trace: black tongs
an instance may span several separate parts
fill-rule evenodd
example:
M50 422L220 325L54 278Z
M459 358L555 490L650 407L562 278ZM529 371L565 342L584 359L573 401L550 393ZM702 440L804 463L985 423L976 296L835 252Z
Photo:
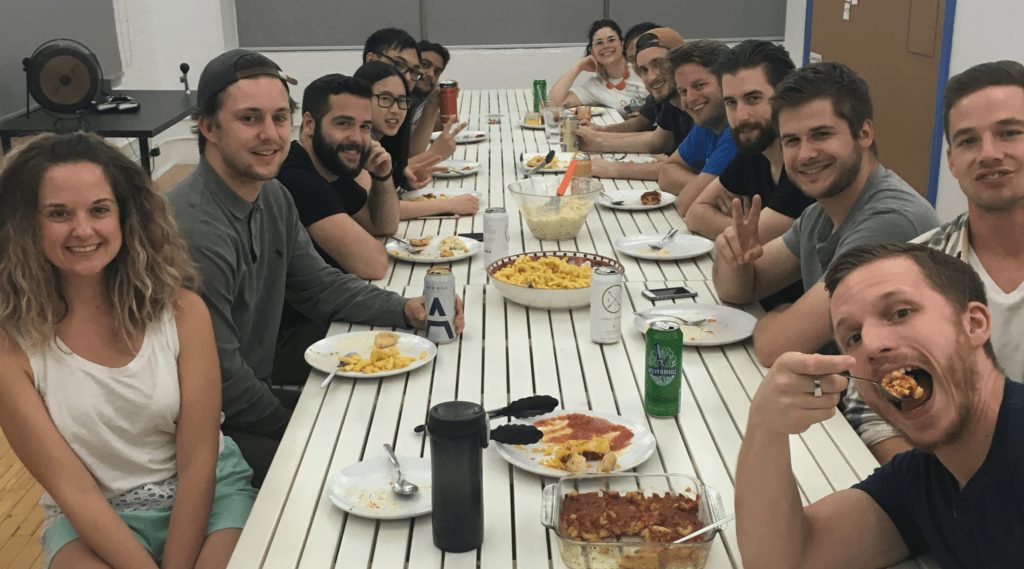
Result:
M550 150L545 156L542 162L530 168L525 169L523 173L524 178L528 178L550 163L554 160L556 154L555 150ZM520 153L520 163L523 164L523 155Z
M525 418L544 414L553 411L559 402L556 398L546 395L535 395L513 401L505 407L487 412L489 419L504 417ZM505 425L492 430L492 439L494 433L502 431L522 430L518 427L527 427L531 429L537 429L529 425ZM425 431L425 425L420 424L414 428L414 432L421 433ZM505 427L515 427L518 429L505 429ZM528 443L509 443L513 444L530 444ZM500 442L504 441L494 438Z

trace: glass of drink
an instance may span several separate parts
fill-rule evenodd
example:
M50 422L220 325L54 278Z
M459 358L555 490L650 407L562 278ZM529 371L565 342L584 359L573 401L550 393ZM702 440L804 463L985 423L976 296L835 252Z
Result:
M544 123L548 143L557 145L560 143L561 135L560 129L561 125L562 114L564 107L561 105L557 105L549 101L544 101L541 107Z

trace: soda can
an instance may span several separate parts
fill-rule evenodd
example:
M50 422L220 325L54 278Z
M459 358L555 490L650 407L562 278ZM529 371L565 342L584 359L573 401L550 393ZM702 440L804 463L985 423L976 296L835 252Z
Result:
M456 119L458 114L457 111L457 102L459 91L458 83L453 80L446 80L439 83L440 89L440 99L439 103L440 109L440 118L443 124L447 124Z
M537 113L541 112L541 106L543 102L547 100L546 84L546 80L541 79L533 81L533 112Z
M578 140L576 135L579 124L578 118L567 109L563 114L561 125L561 151L566 152L575 152L579 150Z
M590 313L590 331L592 341L599 344L609 344L619 342L621 338L621 324L622 288L623 274L617 267L607 266L593 268L591 280Z
M455 289L455 280L450 267L433 267L428 270L424 280L424 299L426 311L426 326L427 338L436 344L448 343L455 339L455 320L456 312Z
M680 411L682 348L682 331L678 324L672 321L660 320L651 323L646 335L644 407L647 415L665 417L678 415Z
M508 255L509 238L508 233L509 220L507 210L503 207L490 207L485 210L483 219L484 237L484 253L485 267L489 266L494 262Z

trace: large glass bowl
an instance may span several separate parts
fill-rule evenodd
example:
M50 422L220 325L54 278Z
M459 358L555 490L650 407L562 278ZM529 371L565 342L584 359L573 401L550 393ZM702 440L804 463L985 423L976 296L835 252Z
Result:
M599 179L593 178L574 178L563 196L556 196L556 190L562 178L556 177L535 177L513 182L508 185L508 189L515 199L521 214L533 236L541 240L556 240L573 239L578 234L590 213L603 186Z

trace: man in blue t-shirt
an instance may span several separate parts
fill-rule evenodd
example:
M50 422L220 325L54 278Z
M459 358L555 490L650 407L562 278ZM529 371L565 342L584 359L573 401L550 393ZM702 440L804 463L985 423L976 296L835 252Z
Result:
M676 207L679 214L685 217L690 207L710 183L722 173L736 155L736 148L727 122L720 81L721 66L729 59L731 51L724 43L710 40L697 40L669 52L668 59L673 71L681 106L693 119L696 124L659 172L658 182L661 189L677 195Z
M982 281L969 265L945 253L921 245L899 243L855 248L836 259L823 280L829 293L833 336L843 355L783 354L764 378L751 404L736 473L737 535L743 558L762 567L886 567L914 555L929 553L943 568L1000 569L1020 566L1024 557L1024 485L1020 484L1024 469L1024 385L1008 380L999 367L990 340L992 321ZM860 483L803 507L790 462L789 438L832 416L848 381L842 374L868 379L856 383L866 403L906 436L915 449L898 455ZM878 383L895 374L911 382L903 399L891 398Z

